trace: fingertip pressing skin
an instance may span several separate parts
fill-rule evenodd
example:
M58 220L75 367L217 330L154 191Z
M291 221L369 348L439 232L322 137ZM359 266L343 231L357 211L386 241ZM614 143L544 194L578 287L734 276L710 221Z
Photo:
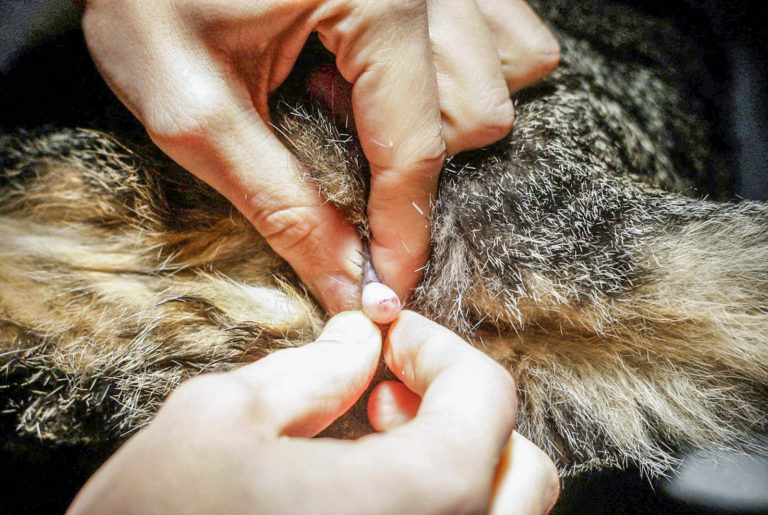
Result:
M399 298L395 292L387 286L381 283L375 282L371 282L364 287L362 295L362 311L374 322L382 325L390 323L397 318L401 310L401 303Z

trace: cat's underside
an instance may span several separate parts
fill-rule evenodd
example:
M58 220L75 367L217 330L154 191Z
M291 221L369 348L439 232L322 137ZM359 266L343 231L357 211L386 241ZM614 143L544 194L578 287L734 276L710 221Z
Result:
M684 41L671 27L643 19L623 9L595 15L570 2L550 2L541 12L553 25L563 50L563 63L547 80L518 96L515 130L498 145L456 157L445 166L433 214L432 256L409 307L452 328L506 366L519 384L518 430L547 451L564 473L634 462L650 473L664 472L672 463L670 446L739 446L768 423L768 205L753 202L717 203L682 196L671 189L694 196L701 182L718 183L718 160L687 69L679 68L687 55ZM0 140L0 373L5 390L2 409L16 414L19 434L34 434L53 443L120 439L146 424L166 394L191 374L233 368L277 349L311 342L326 317L284 264L227 201L145 145L132 152L106 134L79 129L4 136ZM321 108L293 96L276 105L277 128L323 191L365 233L365 164L354 139L339 130ZM363 411L354 410L327 433L350 438L368 430Z

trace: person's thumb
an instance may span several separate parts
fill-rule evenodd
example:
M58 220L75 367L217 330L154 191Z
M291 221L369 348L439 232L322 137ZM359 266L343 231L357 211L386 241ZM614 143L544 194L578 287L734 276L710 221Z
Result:
M362 247L358 233L333 205L327 202L302 171L298 162L269 129L252 106L228 97L224 102L217 102L212 116L195 116L190 128L164 134L150 131L153 139L171 158L219 191L253 224L275 251L289 263L318 300L332 313L360 307L362 265Z
M255 363L242 368L232 373L232 377L242 381L253 394L254 411L260 413L259 424L263 430L276 436L289 436L312 437L324 429L353 405L367 387L376 371L381 349L381 335L377 327L361 312L344 312L332 318L316 341L300 348L278 351Z

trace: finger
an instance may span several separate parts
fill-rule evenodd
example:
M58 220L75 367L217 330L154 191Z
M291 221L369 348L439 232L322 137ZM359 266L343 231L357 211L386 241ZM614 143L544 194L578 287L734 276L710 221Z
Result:
M368 400L367 409L368 417L371 424L377 431L387 431L403 425L414 418L421 402L420 397L412 392L402 383L395 381L385 381L380 383L372 390Z
M258 108L266 116L266 95L269 78L263 75L252 76L236 65L211 56L211 50L177 24L167 23L155 28L158 32L148 41L139 37L145 59L134 64L141 68L134 82L117 73L106 74L123 86L117 90L145 126L157 145L175 161L219 191L243 213L265 237L274 250L289 262L317 298L332 312L358 307L360 294L359 282L362 268L361 243L355 230L319 193L317 187L306 181L296 161L277 139L259 115ZM306 37L302 33L293 36L274 57L255 56L254 60L275 72L278 78L284 74L284 65L298 50ZM129 60L133 53L123 53L121 47L107 37L100 43L110 43L105 59L111 63Z
M508 134L514 121L514 110L494 41L485 21L474 0L429 0L429 29L437 77L443 123L443 131L449 156L470 148L477 148L493 143Z
M446 452L462 456L473 456L476 463L494 463L507 441L513 428L516 406L516 391L513 379L501 366L448 330L410 311L403 311L391 328L385 345L384 354L387 365L410 390L422 398L418 413L413 420L393 431L407 434L417 439L429 438L432 442L440 442Z
M502 70L510 92L514 93L544 77L556 67L560 58L560 50L556 39L524 0L475 0L490 30L501 61Z
M269 435L312 437L324 429L352 406L367 387L377 367L381 345L381 336L377 327L361 312L345 312L332 318L316 341L303 347L278 351L255 363L233 372L231 376L246 386L253 399L251 411L261 430Z
M341 23L336 17L320 22L318 28L321 40L337 56L337 65L343 77L353 85L352 95L355 123L362 147L371 167L371 179L368 213L372 233L371 256L379 277L401 297L405 298L416 284L429 253L429 219L431 204L445 153L445 146L442 134L437 86L428 33L426 8L422 2L387 1L359 3L357 11Z
M557 470L549 457L543 451L517 432L513 432L505 449L497 468L491 505L489 512L491 515L513 513L536 515L547 513L551 510L559 497L560 483Z
M289 263L319 301L332 313L350 309L359 309L361 292L359 284L362 272L362 246L357 232L332 205L327 202L301 171L297 162L265 125L251 104L246 92L241 95L215 84L204 93L200 102L178 118L182 125L171 131L155 129L151 123L147 125L154 140L171 158L219 191L252 223L275 251Z
M388 287L378 282L371 282L364 286L362 297L362 310L372 321L378 324L389 324L398 316L401 310L401 302L395 293Z

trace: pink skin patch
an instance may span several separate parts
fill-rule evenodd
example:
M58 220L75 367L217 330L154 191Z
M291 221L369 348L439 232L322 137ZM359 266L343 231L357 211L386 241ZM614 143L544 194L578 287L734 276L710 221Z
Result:
M395 292L384 284L377 282L371 282L364 287L362 295L362 311L374 322L381 325L390 323L397 318L401 310L401 303L399 298Z
M355 133L354 120L352 114L352 104L351 99L352 85L345 81L335 65L322 65L312 72L308 80L307 91L310 97L319 103L331 113L337 124L353 134Z

